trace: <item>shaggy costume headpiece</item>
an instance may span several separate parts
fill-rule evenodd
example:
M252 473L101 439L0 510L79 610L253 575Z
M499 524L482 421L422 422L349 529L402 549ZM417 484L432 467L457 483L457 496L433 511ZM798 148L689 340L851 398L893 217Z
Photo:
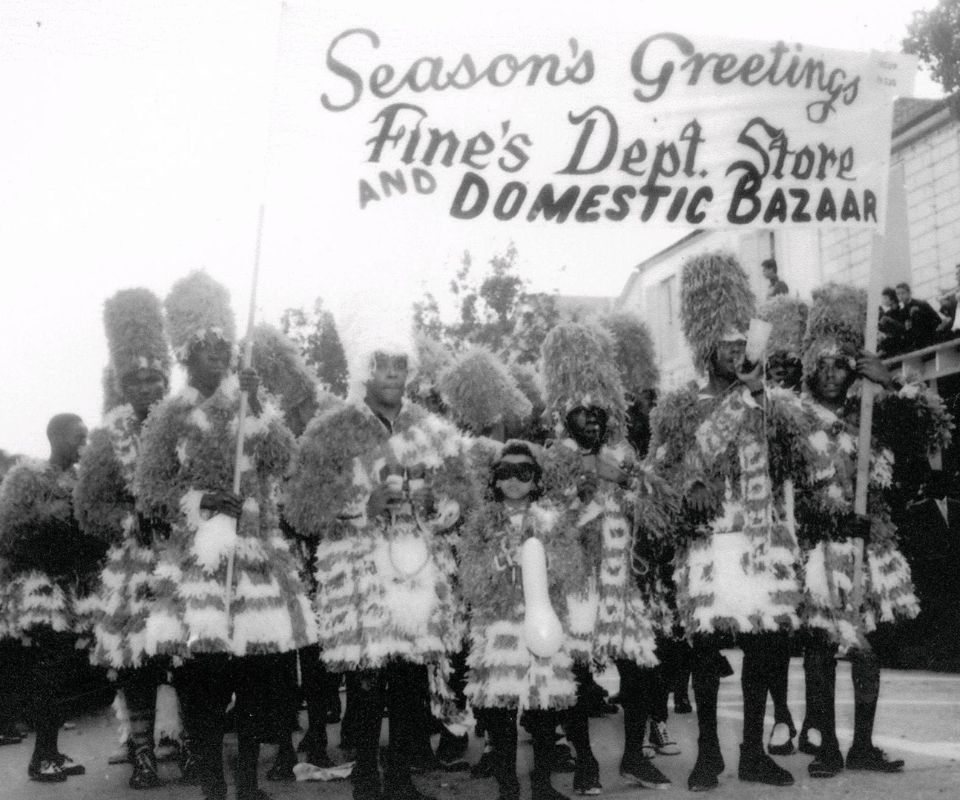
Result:
M205 271L197 270L175 283L165 301L169 331L175 354L180 363L185 363L189 357L191 347L196 343L203 340L209 331L232 345L235 340L235 326L229 292L223 285L215 281Z
M547 334L542 347L542 367L546 391L547 408L554 416L556 422L560 425L571 410L580 407L595 407L607 410L609 430L621 430L625 412L624 390L614 360L615 346L611 334L595 322L578 323L568 322L556 326Z
M286 419L290 420L293 412L307 405L302 417L309 420L317 409L317 390L316 381L295 344L276 327L266 324L260 324L253 329L252 365L259 375L266 389L278 397Z
M440 376L439 385L441 396L455 421L475 434L480 434L498 422L508 418L523 419L529 415L532 409L530 401L523 394L505 365L487 348L476 346L464 350Z
M368 292L353 298L344 305L344 311L336 316L340 322L340 335L347 363L348 373L348 400L362 400L365 396L367 383L372 374L375 353L382 353L391 356L405 355L408 359L407 384L415 377L418 365L417 350L414 342L412 308L410 303L385 287L376 296Z
M776 353L785 353L792 358L800 358L803 348L803 342L809 314L809 307L804 301L781 294L765 302L758 310L758 317L771 324L771 331L767 342L766 353L768 357Z
M701 372L705 371L718 343L735 331L745 334L755 306L755 300L746 274L735 257L727 252L715 251L693 256L683 264L681 276L681 319L684 334L693 352L694 365Z
M132 288L119 291L105 301L103 317L109 352L111 370L118 389L124 376L142 367L159 371L168 381L171 365L169 350L165 334L162 308L159 299L146 288Z
M803 377L808 382L816 372L818 361L825 356L838 356L855 360L864 345L867 305L866 291L850 286L831 283L812 291L813 302L809 314L806 331L803 342Z
M542 410L545 404L544 399L544 390L542 377L535 366L531 364L513 362L509 366L509 370L520 390L531 404L531 410L535 412L538 407Z
M627 391L638 392L644 389L655 388L659 380L659 371L656 363L653 339L646 324L635 314L627 312L616 312L603 317L599 321L613 336L615 347L615 362L620 374L622 384Z
M408 380L407 391L409 396L421 402L430 398L433 393L440 394L439 386L441 374L450 366L453 360L453 354L447 346L423 332L414 333L414 345L416 349L418 366L416 377L412 380Z

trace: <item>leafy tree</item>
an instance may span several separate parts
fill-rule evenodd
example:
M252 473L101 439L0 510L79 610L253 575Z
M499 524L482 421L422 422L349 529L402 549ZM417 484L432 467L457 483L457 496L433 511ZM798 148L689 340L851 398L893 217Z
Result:
M316 298L312 311L307 311L302 308L289 308L284 311L281 320L281 330L294 341L299 348L307 365L313 368L321 381L336 395L345 396L347 391L347 368L346 359L332 313L324 308L321 298Z
M529 292L525 281L516 274L517 249L511 244L504 253L493 256L489 263L489 271L476 280L472 274L473 260L469 252L464 253L460 266L450 284L450 290L457 308L457 318L450 324L442 322L438 300L430 292L413 308L416 327L432 337L445 340L455 348L469 343L487 346L507 361L530 364L537 360L543 339L559 318L555 296Z
M905 52L917 55L921 61L929 66L933 79L940 83L946 92L951 92L960 87L960 0L940 0L937 6L929 10L914 11L912 22L908 25L908 36L901 42Z

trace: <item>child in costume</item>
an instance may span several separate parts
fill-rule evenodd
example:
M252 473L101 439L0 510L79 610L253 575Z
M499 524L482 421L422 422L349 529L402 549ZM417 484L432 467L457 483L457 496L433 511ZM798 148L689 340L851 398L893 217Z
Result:
M28 718L35 731L35 743L27 771L32 780L43 782L62 782L72 775L83 775L86 769L58 750L58 730L71 712L74 689L82 678L87 656L83 638L85 621L79 609L93 591L105 547L101 540L82 533L74 517L72 497L77 478L75 466L88 433L81 419L75 414L59 414L51 419L46 430L52 453L48 461L22 460L7 473L0 489L0 583L4 588L5 623L3 633L6 639L20 642L23 669L18 679Z
M887 498L893 475L893 453L883 445L892 437L911 442L921 456L947 444L951 422L935 394L919 385L898 385L877 357L862 350L866 315L866 293L849 287L830 285L816 291L804 342L803 365L805 385L823 426L823 439L833 455L840 486L830 496L800 507L804 548L804 593L803 620L808 632L804 651L807 709L800 739L801 749L816 756L808 768L813 777L832 777L844 769L899 773L905 762L890 759L872 743L872 733L880 685L879 661L867 638L878 624L913 618L920 612L907 563L899 548ZM866 518L853 518L858 436L859 396L851 390L858 376L879 384L886 390L876 398ZM841 648L851 660L854 689L854 741L844 761L837 739L834 702L835 686L835 655ZM856 538L863 540L862 570L859 576L855 573ZM856 604L854 583L861 581L860 603Z
M280 655L316 641L315 623L293 559L278 526L277 496L293 450L293 439L277 408L258 392L259 379L253 369L230 375L233 347L233 321L227 290L199 271L175 283L165 302L173 350L188 372L188 386L152 411L144 433L134 483L138 511L170 527L158 558L155 609L147 621L145 653L170 656L180 663L173 678L183 704L184 720L195 748L201 787L207 800L218 800L227 794L222 762L225 708L234 694L238 745L236 792L238 800L255 800L264 796L257 786L257 762L260 740L276 741L277 731L270 731L273 673L281 668ZM240 492L232 492L241 393L249 400L240 465Z
M100 538L110 546L100 580L100 589L94 628L95 645L90 657L93 663L118 671L118 682L127 710L129 736L126 743L133 771L128 785L136 790L160 786L153 741L157 688L166 679L168 663L145 657L147 620L152 610L152 585L159 544L167 532L156 528L154 520L136 514L133 483L143 425L151 407L165 395L169 381L170 361L160 301L145 288L120 291L104 303L104 320L111 360L108 372L114 384L111 396L120 400L106 413L103 426L93 431L81 459L74 501L78 523L85 533Z
M470 515L462 531L460 578L465 600L471 608L469 669L466 693L473 706L480 709L492 744L492 772L499 788L499 800L517 800L519 794L516 764L518 711L527 711L527 725L533 735L532 797L536 800L551 800L565 797L551 787L550 777L556 710L567 708L576 703L576 688L565 625L550 654L533 652L525 637L525 614L539 613L532 604L543 599L524 596L528 576L523 574L521 548L528 537L538 538L546 552L546 572L550 604L566 622L566 596L586 579L576 528L568 523L564 510L541 498L541 468L532 445L512 439L505 444L491 465L487 500Z
M684 514L677 532L676 580L679 612L694 649L693 681L699 730L698 758L687 784L693 792L714 788L724 767L717 731L717 700L720 676L730 669L718 651L733 640L745 650L741 679L744 701L743 740L737 772L741 780L782 786L794 783L791 774L777 765L763 750L763 722L766 699L789 644L786 636L799 627L798 607L800 603L799 549L794 532L792 501L795 492L808 492L824 458L809 438L817 426L812 414L791 391L767 389L759 379L759 367L745 367L746 329L754 304L747 277L734 257L723 253L704 253L685 262L681 278L681 319L698 368L708 374L705 387L681 389L665 397L653 414L651 454L660 475L684 492Z
M575 518L590 576L588 590L569 600L578 676L578 703L569 712L567 734L576 751L575 790L582 795L600 793L599 768L590 746L588 717L584 695L591 663L616 663L621 678L620 697L624 712L624 750L620 765L621 775L653 789L671 783L643 753L643 741L657 693L656 627L663 629L663 608L641 589L635 569L634 523L648 525L652 520L635 517L639 473L628 445L622 442L616 448L607 443L609 431L622 431L625 411L624 391L613 359L613 341L608 331L593 323L563 323L550 331L541 349L548 407L563 438L548 451L546 480L549 490Z
M317 538L317 610L323 659L331 672L357 671L348 703L356 708L353 796L359 800L423 798L412 782L410 770L423 717L421 699L425 672L430 674L435 696L444 696L449 654L460 650L464 629L453 580L456 564L445 535L471 503L474 491L466 460L466 444L457 428L404 398L405 384L414 366L408 315L379 313L368 302L356 308L341 330L350 372L350 395L346 404L322 413L312 421L301 439L297 462L287 488L286 517L299 534ZM390 723L389 759L382 784L378 764L384 692Z

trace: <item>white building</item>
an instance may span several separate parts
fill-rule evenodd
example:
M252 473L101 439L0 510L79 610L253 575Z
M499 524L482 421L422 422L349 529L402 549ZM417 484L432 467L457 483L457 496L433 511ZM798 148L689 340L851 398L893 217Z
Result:
M695 231L637 265L618 298L618 307L637 311L647 322L654 338L662 378L661 387L668 391L695 376L679 319L679 274L682 263L689 257L705 250L725 249L737 255L749 275L757 298L764 298L768 289L759 264L768 257L776 258L780 275L794 294L808 300L812 289L831 280L866 287L869 277L872 234L868 231L824 228L807 230ZM885 247L894 248L901 265L896 278L910 282L915 297L929 300L936 307L944 292L956 290L960 260L960 94L941 100L901 99L895 103L891 155L891 176L904 175L907 231L891 218L885 237Z

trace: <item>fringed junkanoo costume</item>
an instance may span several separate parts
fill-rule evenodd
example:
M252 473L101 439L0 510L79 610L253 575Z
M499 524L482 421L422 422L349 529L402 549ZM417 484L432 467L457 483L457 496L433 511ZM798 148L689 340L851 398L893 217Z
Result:
M533 735L534 768L531 778L534 793L550 789L550 767L557 716L552 712L575 705L577 688L568 647L566 597L587 578L576 528L563 508L545 500L514 508L490 499L471 513L462 531L460 579L465 599L471 609L469 670L466 694L489 730L494 775L502 797L518 797L519 787L516 771L517 713L526 711L524 724ZM545 649L527 637L536 615L557 614L561 628L553 645ZM524 559L524 549L534 545L544 554L544 563ZM533 457L533 449L525 443L512 442L507 445L511 452L523 452ZM543 570L538 576L524 574L525 564L535 572Z
M155 530L154 521L135 512L134 477L146 407L139 412L124 398L123 381L145 374L145 380L154 381L156 401L165 393L171 365L160 300L146 289L126 289L105 301L104 320L111 358L107 373L113 391L104 395L117 401L106 413L101 427L92 432L80 461L78 482L74 495L76 514L81 529L109 544L94 610L94 645L91 662L117 670L120 690L116 702L122 709L130 733L125 742L135 769L130 781L131 788L149 788L160 785L153 743L157 688L167 677L168 663L146 658L146 623L153 607L157 549L165 531ZM179 731L178 718L162 724L170 732Z
M77 481L75 468L61 469L48 462L22 460L7 473L0 489L0 584L3 588L4 638L21 643L17 652L23 663L18 692L23 700L28 718L37 733L29 772L35 780L64 780L67 774L80 774L82 767L74 766L57 751L57 731L72 712L77 687L85 677L88 617L77 609L87 601L95 586L98 568L105 549L101 541L82 534L73 516L72 493Z
M277 407L262 396L245 418L239 494L243 504L238 519L202 508L206 497L215 499L231 491L235 465L240 401L238 378L228 375L206 394L190 385L152 410L142 437L134 484L138 513L162 522L170 531L159 553L155 585L156 601L146 624L145 651L148 655L169 655L182 664L173 676L184 707L185 724L196 746L201 788L209 795L222 793L225 784L222 767L223 712L235 692L238 735L237 795L240 800L257 796L256 762L260 739L278 735L270 729L270 674L278 668L279 655L316 641L316 627L310 603L299 578L296 563L279 528L277 497L295 445ZM213 354L228 346L233 324L226 290L199 271L176 283L166 301L172 344L191 375L223 375L201 371L193 357L203 347Z
M666 622L661 602L653 602L649 584L641 586L640 573L641 553L635 533L642 521L636 518L639 473L628 445L610 446L604 440L622 435L625 411L624 392L614 360L614 343L609 331L596 324L563 323L552 330L544 341L542 355L548 407L563 438L546 453L544 482L549 495L564 506L577 528L589 577L584 586L568 597L572 653L576 657L580 699L569 715L568 735L577 751L577 767L574 778L575 789L583 793L599 789L597 762L591 753L585 691L590 681L590 665L596 661L616 664L621 677L621 697L624 702L625 748L620 771L652 786L670 783L643 755L643 736L655 702L657 629Z
M763 748L763 715L772 674L789 648L784 634L798 629L801 592L798 546L793 515L795 492L808 491L825 458L810 439L817 426L811 412L791 391L746 386L736 376L754 303L746 275L732 255L707 252L684 263L681 284L683 325L698 367L711 378L705 389L685 388L662 398L652 417L651 456L660 475L682 492L686 500L683 518L677 532L675 571L678 612L694 647L693 681L699 726L698 759L687 785L694 790L712 789L724 767L717 734L716 705L723 660L719 652L719 643L731 634L743 649L744 728L740 764L740 778L778 785L792 784L792 776L769 759ZM696 494L699 508L689 501Z
M822 777L834 776L845 767L836 734L835 705L836 651L843 648L850 660L854 689L854 739L846 760L846 767L893 773L903 768L903 761L891 761L871 742L880 686L879 662L867 638L877 625L915 617L919 612L908 563L899 549L887 497L893 480L893 455L887 444L896 445L899 453L920 458L948 444L953 423L936 394L921 385L907 385L881 393L876 399L868 479L866 518L856 519L852 513L856 479L860 397L856 390L834 399L823 394L818 369L828 362L839 364L847 378L842 390L852 389L863 341L866 300L864 291L832 284L815 291L804 344L804 377L821 424L820 445L832 455L833 486L827 494L810 497L797 509L804 552L804 586L803 621L808 630L804 654L807 703L801 739L812 729L820 732L822 743L817 759L810 765L810 773ZM862 552L860 574L856 572L857 551ZM839 412L821 405L829 401Z
M277 407L267 402L260 416L246 418L240 494L245 498L236 530L200 509L204 493L229 489L232 481L239 392L236 377L228 377L209 398L189 386L154 410L147 424L137 476L138 502L145 513L163 520L171 528L156 570L156 610L147 621L145 650L149 654L163 654L185 658L201 653L225 653L239 656L281 653L306 645L317 636L309 601L300 583L295 562L280 531L276 502L278 487L293 453L293 440ZM234 551L232 600L228 616L224 605L229 556Z
M461 508L473 491L465 459L466 440L453 426L415 404L405 403L391 429L364 404L351 403L318 416L303 435L297 465L289 484L286 517L302 535L318 536L316 605L323 658L331 671L344 671L382 667L389 659L400 658L419 664L437 663L459 646L464 630L459 605L451 590L450 540L445 534L458 519ZM371 489L390 474L409 481L427 481L438 499L435 512L427 516L400 513L387 523L367 518L366 505ZM408 564L405 551L413 552L424 546L424 562Z

